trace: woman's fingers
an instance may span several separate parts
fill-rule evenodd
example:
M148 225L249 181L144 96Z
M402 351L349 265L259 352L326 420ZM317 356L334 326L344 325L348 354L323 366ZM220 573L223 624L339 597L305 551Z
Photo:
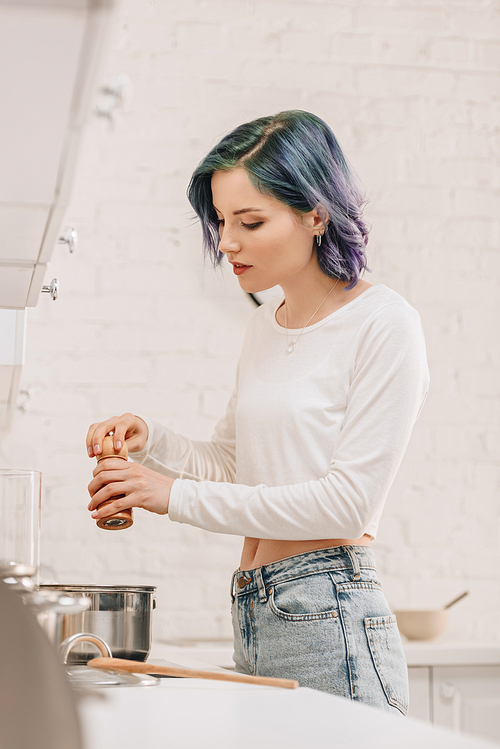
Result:
M127 497L120 493L119 485L110 484L105 487L96 493L89 504L88 508L92 517L96 517L99 513L99 517L113 514L115 512L131 507L131 505L127 503ZM107 504L105 508L99 509L109 500L116 500L113 503L113 509L109 511L111 504ZM120 506L114 506L120 502Z
M98 518L107 517L123 510L133 507L125 496L113 496L100 502L95 508L91 509L91 518Z
M97 424L93 424L89 429L87 436L87 450L90 457L99 456L102 452L102 442L104 438L110 431L114 431L115 426L120 417L115 416Z
M143 449L146 443L148 436L148 428L145 422L141 418L130 413L126 413L121 416L114 416L102 422L93 424L89 428L86 440L87 452L90 457L98 457L102 452L102 442L105 436L111 432L114 434L114 446L116 450L120 450L125 441L130 451L137 451Z
M134 470L136 464L130 462L126 462L122 459L118 459L112 456L99 460L99 463L93 468L93 476L95 477L104 472L114 472L109 475L114 477L110 480L117 480L118 472L121 472Z
M93 424L91 424L88 430L86 438L86 445L88 454L90 457L94 457L94 453L93 446L94 442L93 437L95 431L98 426L98 422Z
M92 513L92 517L105 517L119 510L135 507L139 507L158 514L167 514L171 487L175 480L151 470L139 464L131 463L126 464L113 458L101 461L94 471L94 477L88 487L91 498L88 508ZM119 497L116 501L102 509L98 509L102 503L115 497ZM123 463L118 467L114 468L117 462Z
M126 441L129 451L138 451L145 447L149 433L148 428L144 420L131 413L124 413L114 427L114 444L116 449L120 450L124 442Z
M113 458L103 460L93 471L94 477L87 487L91 498L88 509L94 511L101 503L114 497L125 495L126 501L130 501L129 507L139 504L139 498L138 493L147 491L148 483L142 475L142 465L137 471L137 465L133 463L126 464ZM122 504L121 510L126 507ZM135 495L133 499L131 494Z
M125 418L128 415L124 415L117 421L115 425L113 430L114 434L113 439L115 450L120 451L123 445L126 440L126 436L132 424L129 420Z
M121 474L115 471L103 472L97 476L89 483L88 488L91 500L88 506L88 510L93 510L101 503L113 497L126 493L125 481L128 479L125 473Z
M133 445L129 443L133 442L133 436L137 430L136 425L137 417L130 413L126 413L119 417L116 417L114 427L113 425L114 439L114 446L116 450L120 450L125 442L126 440L129 448L133 449Z

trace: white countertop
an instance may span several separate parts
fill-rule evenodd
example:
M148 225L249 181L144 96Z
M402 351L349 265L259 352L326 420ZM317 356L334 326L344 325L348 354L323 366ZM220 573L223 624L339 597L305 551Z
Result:
M103 699L87 698L82 702L80 711L85 729L86 749L137 749L144 746L173 749L256 749L282 749L316 749L354 747L374 749L456 749L485 749L499 746L432 727L423 722L391 715L383 711L309 689L292 690L197 680L163 679L159 686L102 689Z
M496 665L500 665L500 644L496 643L475 644L468 642L453 641L449 642L431 641L411 641L405 639L403 643L408 667L431 666ZM180 641L173 643L154 643L149 660L154 661L155 657L170 660L180 658L217 665L226 668L233 668L232 653L232 642L228 640L222 641L199 641L198 642Z
M193 679L162 679L158 686L101 689L96 695L83 697L79 706L86 737L86 749L136 749L145 745L173 749L253 749L257 746L261 749L316 749L354 747L373 749L450 749L484 749L498 745L429 726L423 722L397 716L381 710L306 688L294 690ZM185 648L165 645L154 647L150 661L166 659L188 667L210 667L207 662L187 654Z

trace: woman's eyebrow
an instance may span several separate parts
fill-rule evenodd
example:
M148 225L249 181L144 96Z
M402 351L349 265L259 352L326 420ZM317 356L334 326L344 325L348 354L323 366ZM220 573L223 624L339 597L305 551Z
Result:
M261 212L265 209L262 209L254 207L249 207L247 208L240 209L238 210L233 212L233 215L239 215L248 212Z
M234 210L233 215L239 215L248 212L261 212L266 210L264 209L253 207L246 207L248 208L243 208L235 211ZM215 205L213 207L217 212L222 213Z

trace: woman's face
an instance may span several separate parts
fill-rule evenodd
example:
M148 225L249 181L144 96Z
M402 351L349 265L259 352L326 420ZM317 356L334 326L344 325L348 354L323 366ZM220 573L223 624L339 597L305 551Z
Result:
M323 232L323 225L316 210L298 217L290 208L272 197L261 193L253 185L244 169L238 168L213 174L211 183L213 204L219 220L220 243L219 248L226 256L238 278L241 288L248 292L258 292L279 285L284 286L297 280L307 271L318 273L318 267L314 244L314 235Z

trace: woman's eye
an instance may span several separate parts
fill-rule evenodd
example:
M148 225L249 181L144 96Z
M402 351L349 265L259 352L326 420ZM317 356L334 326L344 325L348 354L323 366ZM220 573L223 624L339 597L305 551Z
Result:
M249 224L242 222L241 226L245 229L252 230L253 230L259 227L263 222L261 221ZM219 230L225 226L225 222L224 219L217 218L216 221Z

